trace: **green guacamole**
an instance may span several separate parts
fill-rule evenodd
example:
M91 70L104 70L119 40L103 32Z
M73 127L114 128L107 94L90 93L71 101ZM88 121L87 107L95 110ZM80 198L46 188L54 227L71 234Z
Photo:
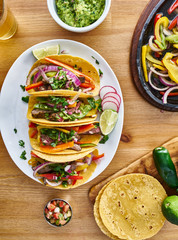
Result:
M56 0L56 4L57 10L58 15L63 22L71 26L76 27L83 27L88 26L95 22L102 14L104 10L105 4L105 0Z

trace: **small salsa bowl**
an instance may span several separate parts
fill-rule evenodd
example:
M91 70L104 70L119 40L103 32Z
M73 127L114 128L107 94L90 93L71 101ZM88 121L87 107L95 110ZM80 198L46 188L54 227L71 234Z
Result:
M97 21L96 21L90 25L85 27L74 27L70 26L62 21L59 16L58 17L57 10L55 0L47 0L48 9L51 15L56 22L63 28L67 30L72 32L76 32L80 33L87 32L92 30L102 23L106 17L109 11L111 3L111 0L105 0L105 6L104 10L102 14Z
M61 227L66 225L71 221L72 215L72 210L71 206L68 202L64 200L59 198L56 198L51 200L45 205L44 210L44 215L45 219L48 223L50 225L54 227Z

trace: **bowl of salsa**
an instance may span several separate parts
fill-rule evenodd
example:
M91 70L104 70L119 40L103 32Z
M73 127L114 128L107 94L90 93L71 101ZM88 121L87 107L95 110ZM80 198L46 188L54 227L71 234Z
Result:
M111 3L111 0L57 0L47 0L47 3L49 11L54 20L63 28L73 32L80 32L78 33L87 32L91 30L92 30L102 23L106 17L109 11Z
M70 205L67 201L64 200L59 198L56 198L51 200L45 205L44 210L44 216L46 221L52 226L56 227L60 227L64 226L69 223L72 217L72 209Z

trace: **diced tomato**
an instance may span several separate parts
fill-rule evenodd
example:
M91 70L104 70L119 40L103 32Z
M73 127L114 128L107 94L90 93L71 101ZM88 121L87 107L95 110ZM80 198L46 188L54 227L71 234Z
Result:
M54 213L53 216L55 219L59 219L59 213Z
M60 219L59 224L64 225L66 222L66 220L61 220Z
M57 202L56 201L52 201L51 203L56 206L57 204Z
M48 203L47 208L51 211L53 211L55 209L55 205L51 204L53 203Z
M69 205L67 204L63 207L63 211L66 213L69 209Z
M64 204L64 202L62 201L59 202L59 207L63 208Z
M46 215L49 211L46 207L45 210Z

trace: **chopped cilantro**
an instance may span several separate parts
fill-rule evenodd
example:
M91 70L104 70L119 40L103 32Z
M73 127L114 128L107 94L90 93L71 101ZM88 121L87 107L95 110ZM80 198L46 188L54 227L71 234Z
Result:
M99 69L99 75L100 77L103 76L103 71L102 73L101 69Z
M27 104L29 101L29 96L25 96L27 97L22 97L22 101L26 102Z
M19 146L24 147L25 147L25 142L23 140L19 140Z
M17 133L17 129L15 127L14 129L15 135Z
M99 65L99 61L93 56L92 57L94 60L95 58L95 63Z
M26 160L27 159L25 155L26 155L26 151L25 150L21 153L20 157L21 159Z
M24 92L25 90L25 85L20 85L21 88Z
M109 139L108 135L104 135L102 139L101 139L99 143L103 144Z
M95 99L93 98L87 98L88 102L93 109L95 109L96 108Z
M100 112L102 112L102 105L101 104L102 100L99 98L100 99L96 100L96 104L98 104L98 106L97 110Z

